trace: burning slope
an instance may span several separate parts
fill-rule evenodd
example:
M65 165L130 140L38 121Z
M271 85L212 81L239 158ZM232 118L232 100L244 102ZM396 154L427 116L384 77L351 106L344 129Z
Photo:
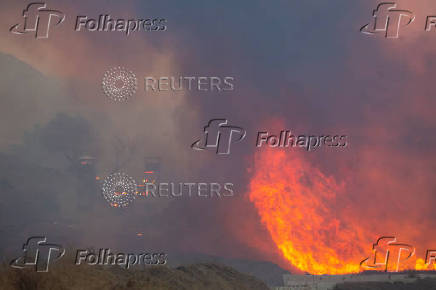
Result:
M351 206L357 206L346 200L347 194L344 185L338 183L331 177L325 175L302 158L298 151L290 151L267 150L256 154L253 175L251 179L249 199L255 206L273 241L286 260L299 269L312 274L343 274L361 272L360 262L371 254L371 247L378 237L374 230L370 228L353 215L357 214ZM427 267L422 257L414 258L401 266L400 270L410 269L423 270L430 270L435 267ZM383 228L389 229L389 221L385 219ZM403 236L407 235L407 230L398 234ZM339 205L348 203L350 208ZM403 229L408 229L406 224Z
M344 189L342 185L337 184L333 178L326 176L299 157L297 152L288 152L267 150L257 155L254 168L256 168L250 184L250 201L254 203L263 223L267 228L274 242L283 255L288 261L301 270L314 274L338 274L359 272L359 263L365 255L373 239L372 235L365 235L365 231L357 225L347 222L347 218L338 216L339 212L335 211L337 201Z

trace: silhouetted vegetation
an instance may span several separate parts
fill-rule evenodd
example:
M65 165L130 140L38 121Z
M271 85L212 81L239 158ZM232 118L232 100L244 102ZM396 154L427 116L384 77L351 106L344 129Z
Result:
M127 270L117 267L90 266L84 265L77 266L73 264L57 263L55 267L51 267L49 273L38 273L31 269L13 269L5 265L0 269L0 288L4 290L56 290L79 289L113 289L121 290L126 289L173 290L202 290L206 289L215 290L229 289L240 290L268 290L269 288L262 282L253 277L238 272L232 268L215 264L197 264L186 266L181 266L173 269L165 266L155 266L143 269Z
M350 283L338 284L333 290L436 290L436 279L429 279L419 279L412 283L394 282L396 283L378 282L368 282Z

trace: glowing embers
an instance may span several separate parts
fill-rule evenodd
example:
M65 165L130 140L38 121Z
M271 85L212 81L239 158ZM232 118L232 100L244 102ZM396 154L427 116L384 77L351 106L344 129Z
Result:
M138 190L137 195L145 197L147 197L150 193L149 189L147 185L155 185L156 183L156 177L154 176L154 172L150 171L151 172L144 172L144 178L142 179L142 183L138 185L139 189Z
M158 157L145 157L144 162L145 165L144 170L144 174L140 184L138 184L139 189L138 190L137 195L143 197L148 197L150 193L149 191L149 187L146 185L155 185L159 177L160 170L161 166L161 159Z
M137 186L135 180L126 174L121 172L117 172L112 174L105 178L103 183L102 190L103 197L107 200L112 207L125 207L134 201L137 190Z

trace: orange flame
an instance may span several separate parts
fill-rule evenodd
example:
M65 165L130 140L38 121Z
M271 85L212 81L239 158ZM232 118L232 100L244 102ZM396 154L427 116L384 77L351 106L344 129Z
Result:
M289 263L301 270L313 274L345 274L361 272L360 262L370 254L372 245L376 240L375 233L360 224L351 210L344 210L346 193L344 184L338 184L334 178L325 175L300 156L301 152L293 150L280 151L276 149L269 149L256 154L251 181L249 187L249 199L255 206L263 224L266 228L278 250ZM428 267L422 259L417 259L415 269L424 270L435 267Z

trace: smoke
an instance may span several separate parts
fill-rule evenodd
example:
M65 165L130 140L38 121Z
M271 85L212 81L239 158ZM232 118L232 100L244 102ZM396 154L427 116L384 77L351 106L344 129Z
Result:
M435 148L432 86L431 33L414 33L414 27L396 40L373 38L359 33L359 28L370 21L376 2L336 0L320 4L318 0L299 3L280 1L270 6L256 0L248 5L228 2L201 4L191 1L171 4L134 2L129 7L110 1L102 8L98 3L78 5L61 1L47 4L68 14L67 20L45 41L10 34L5 28L0 32L1 96L0 114L5 121L0 124L1 147L5 161L2 170L2 190L9 193L1 199L2 208L18 209L2 211L11 223L2 225L3 232L11 232L14 238L4 243L15 247L29 232L42 231L48 234L62 233L64 241L99 247L160 247L164 250L196 251L223 256L266 259L289 266L277 249L270 233L262 223L256 207L249 201L256 154L255 139L258 131L278 132L288 130L316 135L330 133L347 135L349 144L343 151L329 152L324 150L300 153L300 158L323 176L329 176L347 188L339 204L329 204L332 212L343 207L355 214L346 217L352 225L355 220L377 233L398 235L423 250L431 246L427 231L435 222L430 210L436 186L433 180ZM68 156L74 159L83 154L97 157L96 175L104 177L118 167L138 180L144 168L143 158L147 156L162 157L162 179L179 182L233 182L237 196L231 200L156 200L138 201L124 211L116 211L106 206L97 189L71 173ZM75 15L97 16L103 13L127 18L152 16L168 18L168 31L151 34L78 33L73 31ZM235 76L235 91L226 93L170 92L164 94L145 92L141 89L143 76ZM243 127L247 132L246 140L232 146L232 155L225 157L190 150L189 145L201 136L203 127L213 118L227 118L231 125ZM106 70L119 64L131 70L138 76L139 90L130 102L123 104L110 103L101 92L101 80ZM7 28L21 20L22 3L7 0L1 10L0 25ZM404 3L398 5L421 14L432 14L432 4Z

